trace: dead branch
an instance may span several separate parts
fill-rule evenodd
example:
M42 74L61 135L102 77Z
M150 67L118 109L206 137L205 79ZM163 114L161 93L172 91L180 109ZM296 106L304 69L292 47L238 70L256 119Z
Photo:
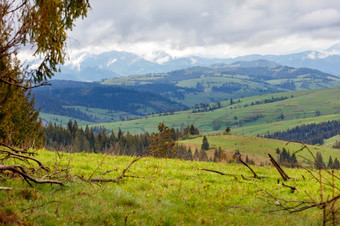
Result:
M0 142L0 146L2 146L7 148L15 152L16 153L23 153L31 155L35 155L38 153L33 152L29 152L26 150L22 150L16 149L2 142Z
M12 156L21 158L27 160L31 160L37 163L39 166L41 168L48 172L50 172L50 169L49 168L44 166L40 161L35 158L28 156L12 153L11 151L5 150L0 150L0 153L6 153Z
M286 181L289 179L291 179L284 171L280 166L270 154L268 152L268 156L270 157L270 160L272 163L276 168L280 174L282 178Z
M247 163L242 160L240 155L237 155L237 159L244 165L249 169L251 169L249 170L253 173L254 177L254 178L258 178L257 174L255 172Z
M115 169L109 170L102 173L96 178L98 178L108 173L119 170L117 168Z
M282 186L289 188L290 188L292 193L295 191L299 192L297 188L296 187L287 185L282 182Z
M250 181L248 180L253 180L249 178L244 177L241 173L241 175L242 179Z
M13 190L13 188L11 187L0 187L0 190Z
M198 168L198 170L202 170L210 172L212 172L222 175L228 175L224 173L219 171L213 170L202 168Z
M20 175L27 181L27 183L31 185L29 182L30 181L37 183L41 183L39 184L45 183L54 184L58 184L63 186L64 185L62 182L53 180L43 180L37 179L31 176L25 172L22 166L18 165L0 165L0 171L6 171L4 170L11 171Z

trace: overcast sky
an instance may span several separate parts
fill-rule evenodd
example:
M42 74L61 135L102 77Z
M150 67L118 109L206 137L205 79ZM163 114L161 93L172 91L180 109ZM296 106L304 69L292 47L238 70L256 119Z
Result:
M232 57L250 54L284 54L307 50L323 50L340 41L340 0L166 0L90 0L92 9L83 21L77 21L75 29L69 34L71 38L68 45L69 54L73 55L82 52L99 53L112 50L133 52L151 59L160 51L164 51L176 57L191 55L196 55L208 57Z

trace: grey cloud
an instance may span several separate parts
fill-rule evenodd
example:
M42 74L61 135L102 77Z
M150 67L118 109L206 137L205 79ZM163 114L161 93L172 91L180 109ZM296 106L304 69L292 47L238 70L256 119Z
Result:
M340 1L314 0L275 0L261 0L257 1L251 0L173 0L169 1L151 0L92 0L93 9L88 18L78 23L73 35L83 45L103 45L111 43L162 42L166 41L178 48L194 46L205 46L222 44L246 46L260 45L293 35L314 38L325 38L327 31L330 38L339 39L336 29L340 30Z

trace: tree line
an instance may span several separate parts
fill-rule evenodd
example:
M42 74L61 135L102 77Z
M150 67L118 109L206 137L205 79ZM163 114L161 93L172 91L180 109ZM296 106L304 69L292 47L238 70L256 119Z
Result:
M340 134L340 121L336 120L332 120L334 121L329 121L316 124L316 123L306 125L304 124L291 129L285 131L272 133L264 136L265 138L269 138L282 140L289 141L297 141L312 145L319 144L323 144L324 140Z

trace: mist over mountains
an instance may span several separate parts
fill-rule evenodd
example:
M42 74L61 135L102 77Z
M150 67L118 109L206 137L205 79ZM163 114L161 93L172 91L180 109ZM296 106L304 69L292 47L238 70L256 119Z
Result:
M78 63L69 64L61 66L61 73L57 73L54 78L58 79L80 81L98 81L103 79L119 77L132 75L154 73L163 73L195 66L208 66L216 64L232 64L241 61L253 61L261 59L268 60L279 64L297 68L305 67L322 71L331 74L340 76L340 42L321 52L315 51L308 51L284 55L249 55L232 58L206 58L195 56L179 58L175 58L164 52L159 52L155 58L151 61L141 57L133 53L125 52L113 51L102 53L97 55L93 54L82 55L77 61Z

